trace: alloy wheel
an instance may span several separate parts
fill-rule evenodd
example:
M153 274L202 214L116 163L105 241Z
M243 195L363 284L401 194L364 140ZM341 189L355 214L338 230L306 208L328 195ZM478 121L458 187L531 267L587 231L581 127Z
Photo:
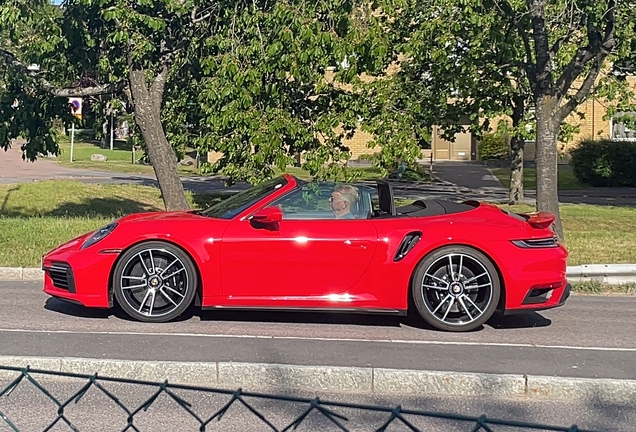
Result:
M155 248L149 245L131 250L123 257L116 273L118 279L116 296L119 302L126 312L135 318L145 321L167 321L183 312L192 303L195 277L190 261L176 248L165 245L157 244Z

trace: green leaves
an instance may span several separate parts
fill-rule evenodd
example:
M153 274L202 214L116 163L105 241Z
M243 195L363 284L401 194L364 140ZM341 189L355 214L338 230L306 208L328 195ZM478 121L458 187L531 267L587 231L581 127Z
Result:
M273 168L284 169L287 164L294 164L300 153L301 165L318 178L345 176L342 164L350 155L342 140L356 127L355 105L361 97L351 86L358 80L356 72L369 69L371 54L362 47L360 36L367 37L367 32L351 11L352 2L340 0L334 2L320 1L315 2L281 1L235 3L215 20L215 32L205 39L204 48L189 58L191 69L201 76L200 80L180 83L179 93L188 92L198 109L187 111L187 122L194 125L198 136L194 141L203 153L213 150L224 154L220 160L207 166L208 172L219 172L231 177L233 181L244 180L258 182L274 174ZM345 57L348 63L348 69L342 67Z

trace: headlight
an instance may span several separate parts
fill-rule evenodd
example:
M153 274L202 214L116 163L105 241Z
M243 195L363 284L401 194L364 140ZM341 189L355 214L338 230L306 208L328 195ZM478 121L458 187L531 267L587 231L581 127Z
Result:
M102 228L101 228L95 232L82 244L81 249L84 249L100 241L110 234L118 225L116 222L114 222Z

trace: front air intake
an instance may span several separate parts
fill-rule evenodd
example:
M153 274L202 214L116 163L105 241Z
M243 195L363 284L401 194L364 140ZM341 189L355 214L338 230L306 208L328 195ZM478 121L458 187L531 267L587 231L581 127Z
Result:
M60 262L56 262L49 267L44 267L44 271L48 274L52 281L54 287L61 289L67 290L71 293L75 293L75 283L73 275L72 269L69 264Z

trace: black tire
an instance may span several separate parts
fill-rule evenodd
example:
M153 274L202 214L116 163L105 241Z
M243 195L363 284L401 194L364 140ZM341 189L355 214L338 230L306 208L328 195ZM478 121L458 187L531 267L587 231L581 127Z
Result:
M473 248L462 246L447 246L436 250L424 258L416 267L411 285L412 298L421 317L428 323L441 331L464 332L478 328L492 316L496 310L499 301L501 290L500 280L496 269L488 257ZM461 266L461 274L457 273Z
M156 323L172 321L188 309L195 297L198 284L198 275L194 264L188 255L179 248L169 243L157 241L148 241L136 245L124 252L118 261L113 273L113 285L114 295L119 305L130 317L139 321Z

